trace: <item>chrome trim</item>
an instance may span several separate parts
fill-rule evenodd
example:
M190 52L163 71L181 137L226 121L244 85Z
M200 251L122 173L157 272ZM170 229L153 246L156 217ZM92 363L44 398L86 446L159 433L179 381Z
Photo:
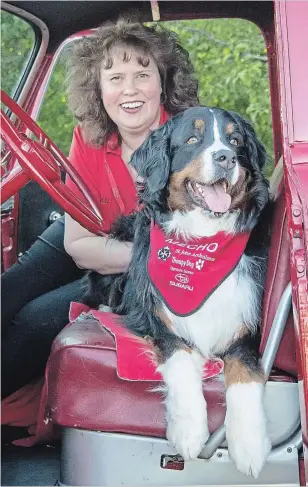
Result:
M264 351L262 358L262 366L267 380L268 379L282 338L286 323L291 309L292 303L292 287L290 282L287 286L281 298L274 318Z

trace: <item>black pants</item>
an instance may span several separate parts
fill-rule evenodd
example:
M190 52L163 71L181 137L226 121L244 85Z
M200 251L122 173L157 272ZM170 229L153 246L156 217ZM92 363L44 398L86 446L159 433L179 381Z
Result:
M69 305L71 301L80 301L82 294L80 280L84 272L78 269L71 257L65 251L63 242L64 232L64 217L52 224L22 257L7 271L1 276L2 297L2 399L29 382L43 374L53 340L68 322Z

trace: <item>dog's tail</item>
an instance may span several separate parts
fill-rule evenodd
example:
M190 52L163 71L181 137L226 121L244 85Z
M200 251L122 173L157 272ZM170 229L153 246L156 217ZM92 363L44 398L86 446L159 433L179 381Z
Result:
M283 160L283 156L281 156L270 178L269 182L270 186L269 187L270 197L272 201L275 201L278 197L281 191L282 186L283 182L284 174Z

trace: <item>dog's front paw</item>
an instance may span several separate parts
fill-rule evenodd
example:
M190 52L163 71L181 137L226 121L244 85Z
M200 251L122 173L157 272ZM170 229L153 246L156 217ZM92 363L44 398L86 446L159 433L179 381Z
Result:
M172 444L178 453L186 460L196 459L201 451L209 436L209 433L207 423L207 413L205 399L204 401L203 396L198 408L196 404L191 404L191 410L183 411L177 411L176 414L170 415L169 414L167 430L167 438Z
M228 390L227 394L227 409L225 425L226 425L226 435L228 443L228 449L230 458L234 461L239 471L248 476L258 477L266 461L271 449L271 443L268 437L266 427L266 419L262 403L254 393L252 386L250 389L248 384L242 384L234 387L233 391ZM230 401L230 395L228 396L229 392L237 392L240 402ZM261 392L261 384L256 384ZM251 396L244 397L250 392Z
M243 431L243 425L238 424L231 427L227 429L227 435L229 456L235 463L239 471L240 471L246 475L256 478L258 477L266 461L271 449L271 443L265 431L259 431L253 428L249 430Z
M196 351L188 352L184 350L178 350L162 365L158 369L162 374L165 382L167 395L165 400L167 425L167 438L179 454L186 460L196 459L209 436L207 421L207 407L202 390L202 375L204 359Z

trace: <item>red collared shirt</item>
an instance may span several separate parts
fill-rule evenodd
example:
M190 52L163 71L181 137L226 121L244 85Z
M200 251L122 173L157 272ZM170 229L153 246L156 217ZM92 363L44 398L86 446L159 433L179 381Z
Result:
M89 188L101 211L105 223L104 230L108 233L112 224L121 214L128 215L136 208L137 200L136 187L127 166L121 156L121 146L117 144L116 136L112 136L102 147L97 148L87 144L83 139L80 126L75 127L69 157L70 161ZM85 201L84 197L73 181L68 176L66 184L81 200ZM170 118L162 105L161 110L160 125L166 122Z

